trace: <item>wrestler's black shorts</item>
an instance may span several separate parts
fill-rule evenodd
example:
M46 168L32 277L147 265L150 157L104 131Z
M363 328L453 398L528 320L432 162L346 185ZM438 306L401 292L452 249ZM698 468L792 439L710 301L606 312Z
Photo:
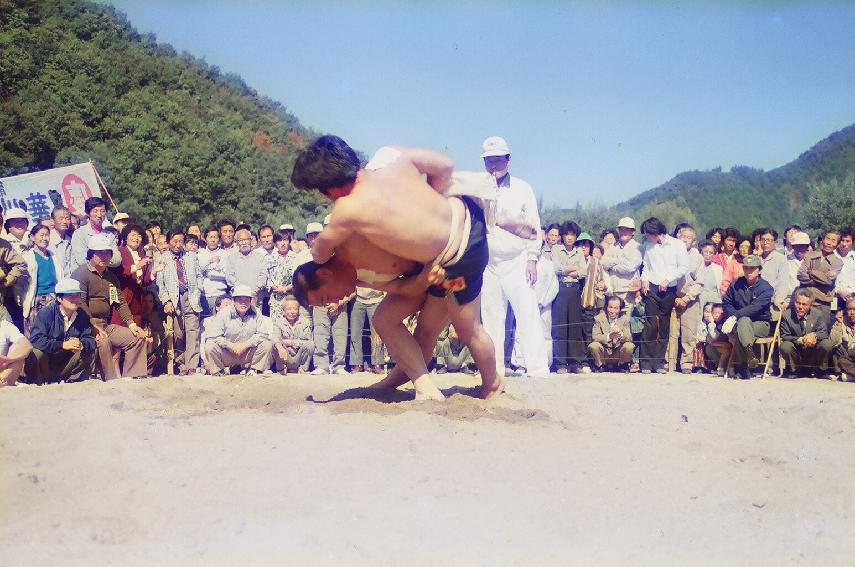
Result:
M483 209L471 198L463 195L461 199L469 210L470 218L470 230L469 239L463 255L458 262L451 266L446 267L446 278L443 283L429 287L427 292L434 297L445 297L450 291L458 305L464 305L472 301L479 296L483 282L483 274L489 259L486 226Z

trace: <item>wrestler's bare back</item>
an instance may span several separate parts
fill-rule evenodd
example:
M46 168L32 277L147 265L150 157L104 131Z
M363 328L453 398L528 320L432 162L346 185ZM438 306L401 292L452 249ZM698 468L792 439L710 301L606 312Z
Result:
M346 261L358 270L369 270L377 274L390 275L412 275L420 271L420 265L415 261L402 258L391 253L381 248L360 234L353 234L336 249L336 256Z
M404 154L395 161L379 170L360 170L351 193L336 200L331 215L330 227L337 225L349 230L351 242L355 236L361 236L375 247L377 264L389 261L395 257L425 264L433 261L443 250L448 242L452 219L451 207L464 207L459 200L446 198L428 185L419 170ZM354 266L380 271L358 259L359 251L353 247L355 252L351 258ZM384 258L378 254L383 250L390 255Z

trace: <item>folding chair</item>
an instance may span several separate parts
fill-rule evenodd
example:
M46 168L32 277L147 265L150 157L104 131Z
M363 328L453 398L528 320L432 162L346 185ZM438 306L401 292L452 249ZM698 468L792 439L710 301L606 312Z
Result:
M779 345L780 335L780 328L782 316L781 312L775 309L771 309L771 320L774 324L774 331L771 337L763 337L755 339L754 345L760 345L760 359L765 360L764 371L760 379L765 379L768 374L773 354ZM733 361L732 353L728 362L725 377L731 376ZM779 370L783 364L783 359L779 356ZM768 352L765 351L768 346ZM779 353L781 348L778 348Z

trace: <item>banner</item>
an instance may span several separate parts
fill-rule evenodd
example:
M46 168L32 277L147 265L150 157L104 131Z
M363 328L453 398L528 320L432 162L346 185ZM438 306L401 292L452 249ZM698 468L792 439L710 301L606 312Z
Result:
M4 211L14 207L25 209L31 222L48 217L55 206L66 206L74 215L85 216L84 202L92 196L101 196L101 192L92 163L88 162L75 165L9 177L0 178L0 204Z

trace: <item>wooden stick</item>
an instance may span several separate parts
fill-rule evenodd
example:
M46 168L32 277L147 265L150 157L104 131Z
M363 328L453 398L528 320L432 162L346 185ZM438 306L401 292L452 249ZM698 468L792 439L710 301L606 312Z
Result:
M114 201L110 193L102 179L97 169L91 159L89 162L92 167L98 181L102 189L107 196L110 202L114 208L116 212L120 212Z

